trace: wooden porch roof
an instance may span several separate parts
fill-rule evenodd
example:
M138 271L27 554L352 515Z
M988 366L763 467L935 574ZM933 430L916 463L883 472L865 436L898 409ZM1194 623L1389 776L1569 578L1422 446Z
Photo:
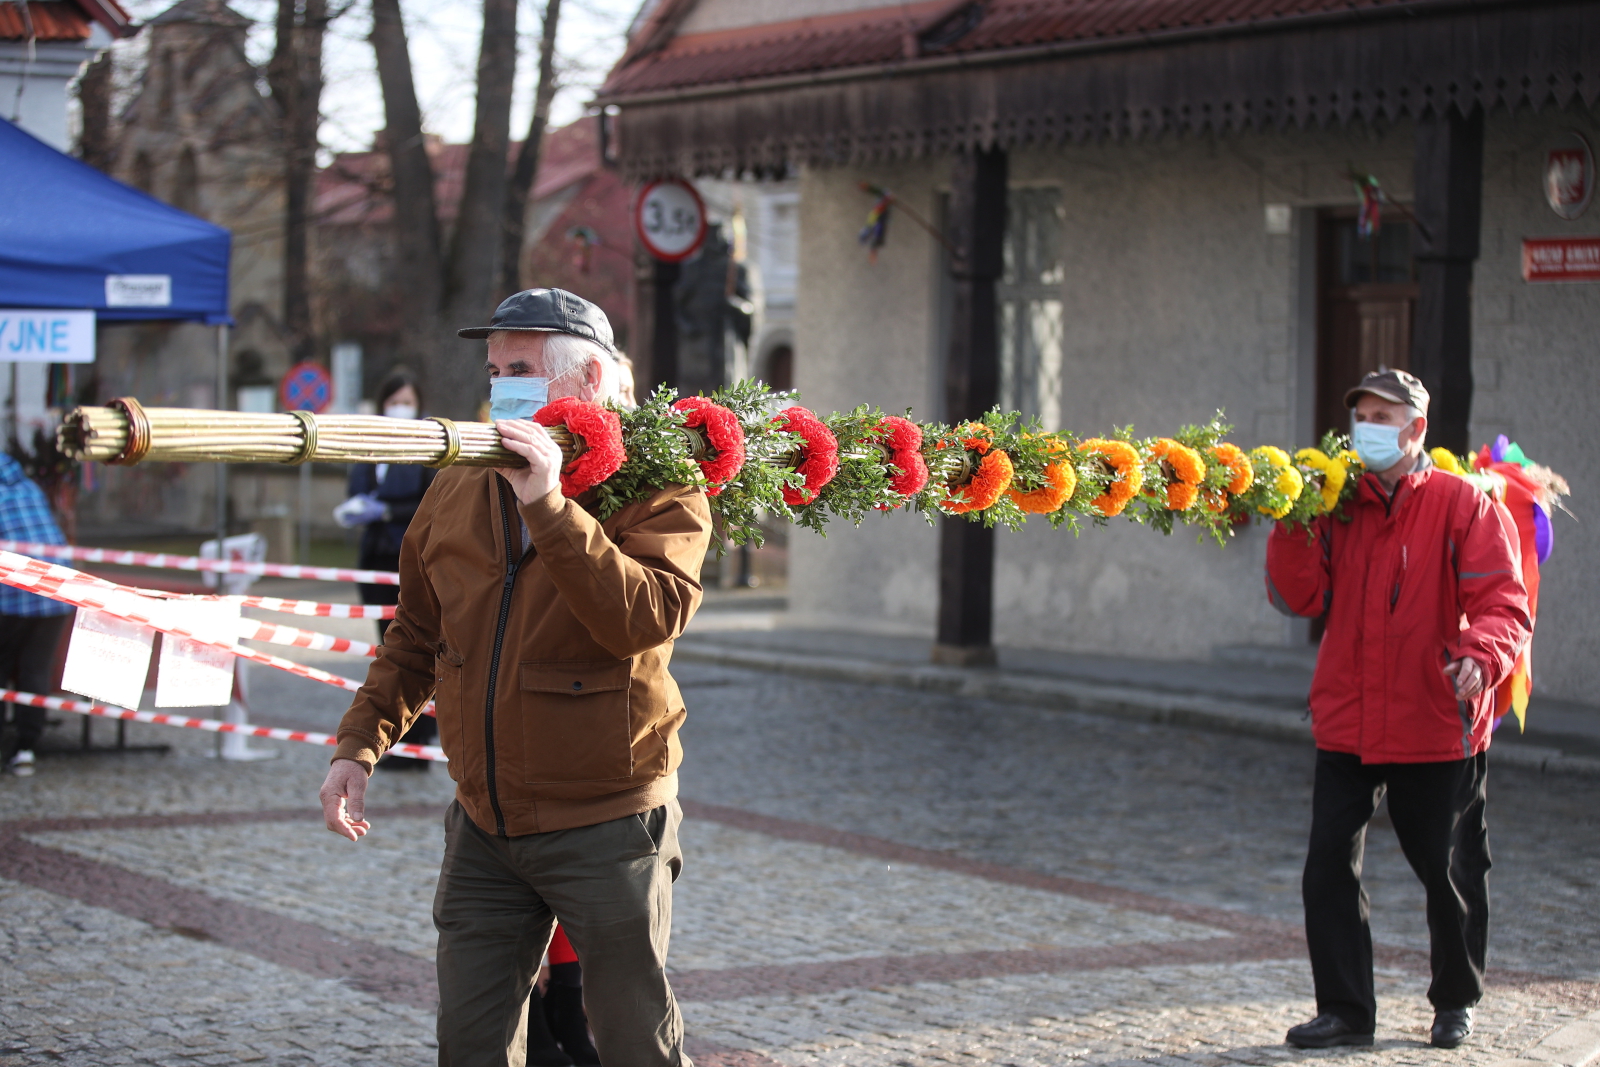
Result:
M1023 144L1126 137L1173 131L1301 126L1416 115L1432 108L1589 106L1600 96L1600 5L1572 0L960 0L930 0L707 33L677 33L697 0L661 0L603 86L597 103L617 106L609 149L629 175L779 170L797 163L822 164Z

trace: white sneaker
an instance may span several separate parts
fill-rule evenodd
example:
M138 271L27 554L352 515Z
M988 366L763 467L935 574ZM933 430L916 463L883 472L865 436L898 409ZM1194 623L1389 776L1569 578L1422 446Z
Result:
M12 774L21 777L32 776L35 772L35 762L34 753L30 750L19 750L9 762L8 767Z

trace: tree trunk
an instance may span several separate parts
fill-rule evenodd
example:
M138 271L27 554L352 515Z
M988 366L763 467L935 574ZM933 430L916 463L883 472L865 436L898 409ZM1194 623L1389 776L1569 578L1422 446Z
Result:
M527 135L522 145L508 186L502 221L501 257L498 294L503 298L521 289L520 266L529 196L538 172L543 139L553 98L558 88L554 71L554 56L561 0L547 0L543 18L537 83L533 111Z
M78 95L80 102L82 124L79 139L79 158L87 164L109 174L115 162L115 146L112 128L112 64L111 51L107 49L87 67L79 82Z
M323 87L322 64L323 39L328 20L326 0L279 0L276 24L277 40L274 54L268 66L268 79L282 114L282 141L285 163L285 227L283 323L292 362L312 359L315 349L309 294L310 214L316 171L321 94Z
M399 276L408 313L402 352L421 366L430 411L453 418L474 418L486 390L477 366L482 357L454 335L457 327L485 323L493 310L501 234L501 211L506 197L510 112L516 61L516 0L483 0L484 19L478 67L476 121L448 260L442 250L431 166L427 157L399 0L373 0L373 43L385 104L387 140L393 183Z
M396 259L395 276L406 318L401 324L401 358L419 369L430 399L462 369L454 351L441 348L440 312L443 266L433 173L424 138L399 0L373 0L373 27L371 35L384 103L386 127L383 138L390 165Z
M487 322L493 311L500 243L500 216L506 193L510 116L516 57L516 0L483 0L483 27L478 64L475 125L444 278L441 320L435 356L441 373L430 375L431 404L442 414L458 418L473 417L486 389L477 368L482 355L454 336L456 328ZM454 372L442 373L448 365Z
M492 297L499 247L500 211L505 199L510 133L510 112L515 70L516 0L483 0L483 27L477 71L475 123L450 250L445 306L455 313L468 315L476 322L491 312Z

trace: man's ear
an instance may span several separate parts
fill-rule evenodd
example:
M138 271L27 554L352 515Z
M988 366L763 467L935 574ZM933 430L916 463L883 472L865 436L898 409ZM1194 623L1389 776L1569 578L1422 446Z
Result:
M1413 421L1407 429L1412 435L1411 440L1425 443L1425 439L1428 426L1428 422L1426 416L1420 416Z
M600 397L604 381L604 369L598 359L591 359L586 365L584 374L583 399L587 401L593 401Z

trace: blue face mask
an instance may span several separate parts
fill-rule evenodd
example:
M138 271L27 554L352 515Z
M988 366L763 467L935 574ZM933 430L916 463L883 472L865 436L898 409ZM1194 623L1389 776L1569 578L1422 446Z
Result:
M1374 473L1388 470L1400 462L1405 455L1398 440L1402 428L1366 422L1357 422L1352 427L1352 444L1366 468Z
M548 402L549 379L541 377L501 377L493 378L490 384L490 420L513 419L529 419Z

